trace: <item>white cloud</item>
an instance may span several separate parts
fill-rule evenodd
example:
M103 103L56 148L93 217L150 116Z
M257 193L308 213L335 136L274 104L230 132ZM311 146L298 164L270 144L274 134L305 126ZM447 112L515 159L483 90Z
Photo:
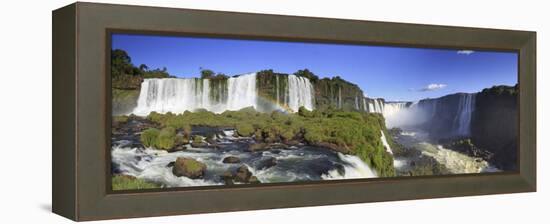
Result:
M433 83L431 84L430 84L420 89L419 91L433 91L444 88L448 85L444 84L437 84Z
M475 53L475 51L471 50L460 50L456 52L458 53L457 54L469 55Z

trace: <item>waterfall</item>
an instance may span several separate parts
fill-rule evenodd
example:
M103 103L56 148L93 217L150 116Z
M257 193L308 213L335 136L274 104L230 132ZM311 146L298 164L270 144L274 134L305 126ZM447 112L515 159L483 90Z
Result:
M220 91L225 86L220 86L211 87L210 79L188 78L179 78L145 79L142 84L137 106L132 113L137 115L144 116L154 111L161 113L171 112L174 113L181 113L187 110L191 111L202 108L216 113L220 113L226 110L237 110L246 107L252 107L256 108L256 100L257 96L256 89L256 73L251 73L227 79L227 91ZM218 91L211 91L215 89Z
M276 78L276 102L278 106L279 104L279 99L280 95L279 91L280 93L279 84L279 76L275 76Z
M215 80L195 78L181 78L145 79L142 83L137 105L134 109L132 113L141 116L145 116L154 111L160 113L168 113L166 112L179 113L200 109L204 109L217 113L221 113L227 110L238 110L247 107L253 107L258 111L259 107L258 103L257 76L255 72L234 77L229 78L226 80ZM277 105L281 104L286 105L294 112L297 112L300 106L304 106L308 110L314 110L314 89L308 78L289 75L281 78L288 78L287 90L279 90L279 76L276 77L276 99L273 103ZM280 101L280 91L282 91L284 100Z
M346 155L341 153L337 153L339 158L347 163L344 167L344 172L340 173L337 169L331 170L328 173L321 176L323 180L344 179L348 179L369 178L373 178L377 177L376 172L370 168L367 164L358 157L351 155Z
M338 94L338 109L341 109L342 107L342 100L341 91L341 87L339 87L338 90L339 91Z
M227 107L220 112L227 110L238 110L243 108L253 106L251 107L257 108L256 76L256 73L249 73L251 74L242 75L235 78L228 78L228 88Z
M313 104L314 90L313 86L308 79L304 77L300 77L293 75L288 75L288 88L289 98L288 107L295 112L297 112L300 106L304 106L307 110L313 110L314 108Z
M458 135L463 136L469 136L470 134L471 114L475 107L475 98L476 94L462 94L459 99L458 110L455 118L454 125L456 131Z
M383 115L387 118L392 116L407 108L407 102L389 102L384 104Z
M383 103L382 99L366 99L369 101L368 104L367 112L372 113L383 113L384 109L384 101Z

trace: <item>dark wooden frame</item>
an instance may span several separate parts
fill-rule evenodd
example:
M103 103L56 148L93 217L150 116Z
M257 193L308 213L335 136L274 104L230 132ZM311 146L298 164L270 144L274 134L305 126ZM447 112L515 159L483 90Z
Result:
M54 11L53 18L53 212L74 220L90 220L244 210L401 200L509 193L536 191L536 32L363 21L255 14L86 3L79 2ZM191 35L318 42L440 48L509 51L518 52L519 58L520 111L519 128L519 171L493 174L473 174L403 178L380 178L364 180L312 182L287 184L268 184L257 186L178 188L166 191L122 192L112 192L108 186L110 180L109 176L110 107L109 34L116 31L171 35Z

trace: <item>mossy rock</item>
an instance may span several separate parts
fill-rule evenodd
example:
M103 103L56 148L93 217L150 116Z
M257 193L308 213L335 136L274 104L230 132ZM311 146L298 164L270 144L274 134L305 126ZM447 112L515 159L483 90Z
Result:
M194 159L185 157L178 157L175 162L172 168L172 172L175 176L179 177L184 176L189 178L194 179L202 178L204 175L207 168L205 164L198 161Z

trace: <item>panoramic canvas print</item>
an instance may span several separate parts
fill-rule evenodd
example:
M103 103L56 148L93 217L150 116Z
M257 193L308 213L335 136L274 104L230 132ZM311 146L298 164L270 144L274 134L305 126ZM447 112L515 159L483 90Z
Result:
M202 186L288 183L350 179L505 172L517 170L518 126L518 55L514 52L483 51L467 49L442 49L237 39L127 34L111 35L112 126L111 131L111 186L113 190L127 190Z

